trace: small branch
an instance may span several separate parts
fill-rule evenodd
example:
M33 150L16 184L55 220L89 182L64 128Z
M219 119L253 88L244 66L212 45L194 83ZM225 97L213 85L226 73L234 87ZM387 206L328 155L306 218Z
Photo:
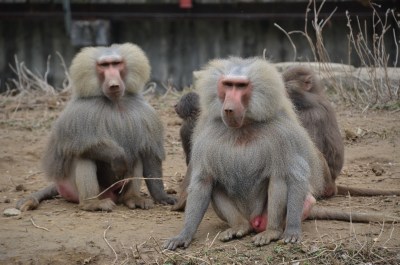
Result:
M45 84L48 84L48 77L50 70L50 65L51 55L48 55L46 66L46 71L43 78L45 80L43 80ZM54 95L54 90L52 91L53 93Z
M392 230L391 230L389 238L384 242L382 246L383 248L387 248L385 245L392 239L395 226L394 227L394 222L392 225Z
M108 230L109 228L110 230L111 225L109 225L105 230L103 234L103 238L106 243L113 252L115 256L115 258L112 264L115 264L118 259L118 256L116 252L112 246L111 245L106 238L106 233Z
M291 264L295 264L293 263L299 264L301 262L307 261L311 260L316 259L326 253L336 253L334 252L338 249L338 245L337 244L333 244L335 245L335 248L332 250L325 249L317 254L317 255L307 258L293 260L289 263ZM284 263L279 263L279 265L288 264L287 262L282 262Z
M125 186L127 181L129 181L135 179L142 179L146 180L155 179L163 179L161 178L142 178L132 177L130 178L126 178L118 181L114 183L97 195L86 199L84 200L90 200L98 198L109 190L111 189L118 184L122 182L123 182L123 184L121 188L122 190Z
M173 95L178 97L180 96L178 92L177 92L175 87L174 86L171 81L168 81L168 82L166 86L163 82L162 85L166 90L165 94L161 97L164 98L165 98L169 95L167 94L173 94Z
M86 199L84 200L90 200L98 198L109 190L111 189L118 184L122 182L124 182L124 183L128 181L135 179L133 177L131 178L126 178L118 181L114 183L104 190L97 195ZM122 185L125 186L125 184Z
M137 244L135 244L135 248L137 252L138 258L139 256L139 259L144 261L144 259L142 257Z
M47 228L36 225L33 219L34 218L30 218L31 223L37 228L44 230L49 232L49 228L48 230Z
M289 40L289 41L291 44L294 51L294 54L293 61L296 61L297 55L297 49L295 45L288 32L287 32L281 27L276 23L274 23L274 26L278 28L280 30L286 35Z
M149 82L145 87L143 93L142 91L142 95L146 95L148 94L155 93L157 87L157 83L155 82Z
M67 90L71 87L69 86L71 82L70 76L68 71L68 67L66 65L62 55L58 52L56 52L56 53L59 58L61 62L61 66L63 67L64 71L65 78L63 82L63 90Z
M151 235L150 240L153 240L156 246L157 247L153 247L154 250L159 254L167 258L169 258L169 256L165 254L162 250L163 249L159 244L157 240L152 236Z
M217 237L219 236L220 232L220 230L213 239L212 241L208 247L208 249L212 249L211 248L213 245Z

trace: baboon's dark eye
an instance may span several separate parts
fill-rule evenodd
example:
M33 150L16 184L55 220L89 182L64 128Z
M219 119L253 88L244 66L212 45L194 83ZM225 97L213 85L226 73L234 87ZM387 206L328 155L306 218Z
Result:
M108 67L109 65L109 63L107 62L102 62L104 63L100 63L99 66L104 67Z
M241 88L242 89L247 87L248 85L248 83L243 83L245 82L241 83L236 83L236 87Z
M224 86L232 87L233 86L233 82L225 81L223 83Z

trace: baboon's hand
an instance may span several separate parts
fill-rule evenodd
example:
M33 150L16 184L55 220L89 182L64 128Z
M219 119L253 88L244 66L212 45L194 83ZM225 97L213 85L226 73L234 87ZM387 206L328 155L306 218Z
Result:
M301 231L285 231L282 237L283 242L286 243L299 243L301 240Z
M39 200L32 196L29 197L25 198L19 200L16 205L16 208L22 211L33 210L37 208L38 208L39 204Z
M164 243L163 248L166 249L171 250L175 250L179 247L187 248L192 240L193 239L189 236L181 235L181 234L177 236L169 239Z
M168 205L174 205L177 201L177 199L171 196L169 196L165 194L165 196L161 196L156 198L154 198L156 202L164 205L170 204Z

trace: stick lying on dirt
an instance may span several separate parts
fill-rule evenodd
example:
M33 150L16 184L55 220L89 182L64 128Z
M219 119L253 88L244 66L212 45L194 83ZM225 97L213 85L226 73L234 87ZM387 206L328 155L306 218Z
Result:
M31 223L37 228L42 229L49 232L49 228L48 230L47 228L36 225L34 221L33 222L33 218L30 218Z

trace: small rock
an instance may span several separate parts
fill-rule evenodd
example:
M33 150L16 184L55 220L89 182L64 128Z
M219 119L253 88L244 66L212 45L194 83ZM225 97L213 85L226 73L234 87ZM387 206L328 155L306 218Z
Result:
M352 131L347 129L345 129L345 136L347 140L356 141L358 137L358 135Z
M359 138L360 137L364 136L367 132L366 130L359 128L357 128L357 130L356 134Z
M21 211L15 208L7 208L9 209L5 209L3 212L3 215L8 217L13 216L17 216L21 214Z
M8 198L5 198L4 201L4 203L10 203L12 201Z
M24 186L23 184L20 184L16 186L15 189L17 191L26 191L27 190Z
M372 168L373 173L377 176L381 176L385 171L384 170L381 166L377 165L374 165Z

